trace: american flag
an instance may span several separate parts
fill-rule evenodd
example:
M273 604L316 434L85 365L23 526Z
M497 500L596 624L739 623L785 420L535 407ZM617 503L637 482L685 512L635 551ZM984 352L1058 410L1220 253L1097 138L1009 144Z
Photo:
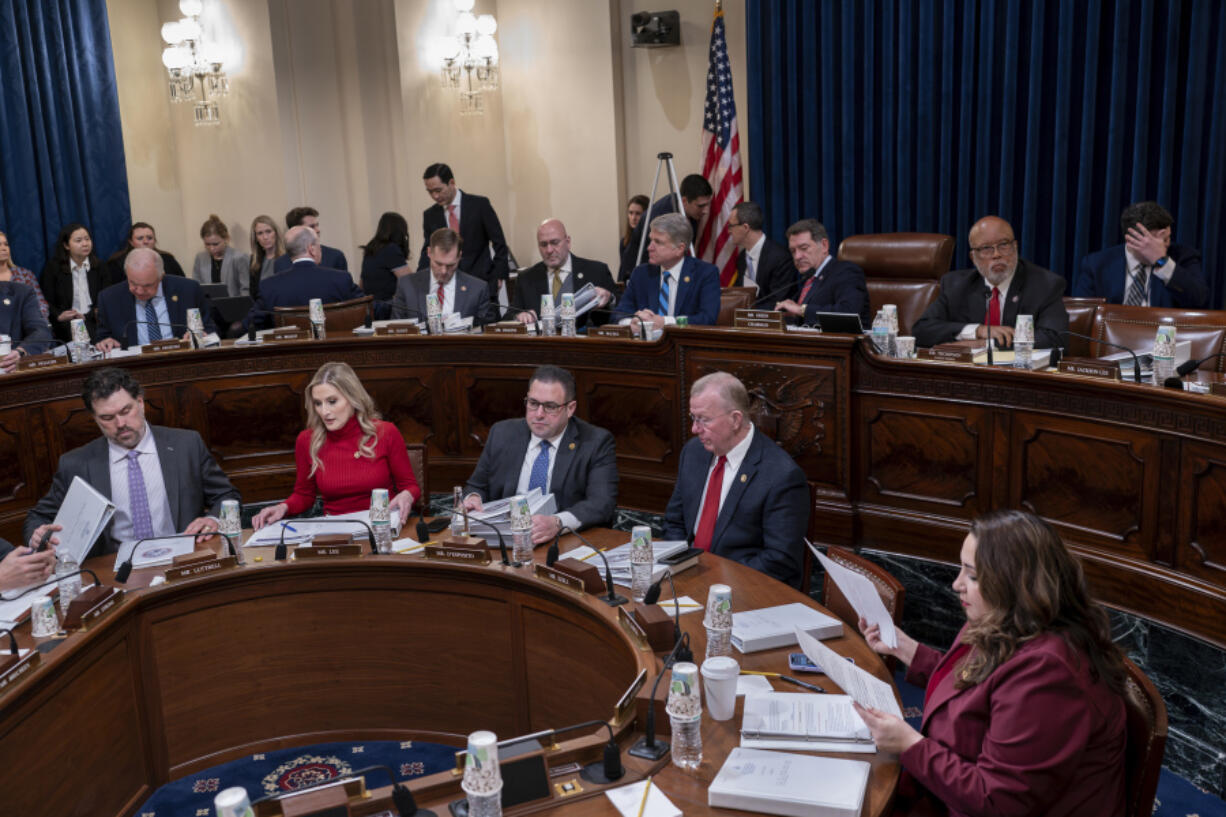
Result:
M725 35L724 16L721 3L716 2L709 51L709 64L702 139L703 175L711 185L713 193L709 214L700 228L700 235L696 246L699 257L716 265L720 270L721 286L728 286L736 275L736 247L731 241L727 226L733 208L743 200L743 194L739 139L731 74Z

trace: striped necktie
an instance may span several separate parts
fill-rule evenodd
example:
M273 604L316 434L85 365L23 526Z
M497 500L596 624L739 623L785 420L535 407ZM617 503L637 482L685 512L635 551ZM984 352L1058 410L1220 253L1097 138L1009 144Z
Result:
M150 342L162 339L158 318L151 299L144 302L144 319L146 322L147 336Z
M1147 288L1149 272L1150 268L1145 265L1139 265L1132 280L1124 302L1126 305L1143 306L1147 305Z
M670 301L670 274L666 271L661 269L661 281L659 293L659 304L658 313L661 317L670 315L669 305Z

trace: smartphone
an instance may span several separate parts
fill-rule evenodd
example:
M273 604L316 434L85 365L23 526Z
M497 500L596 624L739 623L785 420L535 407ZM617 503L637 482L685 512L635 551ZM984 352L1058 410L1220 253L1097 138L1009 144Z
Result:
M790 670L796 672L823 673L823 670L819 666L814 663L802 652L790 653L788 659ZM850 657L843 657L849 662L855 664L854 659Z
M50 539L54 533L49 529L44 532L33 552L43 552L48 548Z

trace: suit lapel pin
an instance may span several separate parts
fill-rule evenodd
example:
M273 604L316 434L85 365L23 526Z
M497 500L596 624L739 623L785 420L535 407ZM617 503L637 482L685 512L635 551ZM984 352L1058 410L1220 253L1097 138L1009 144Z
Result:
M743 474L741 475L740 476L740 482L745 483L747 482L747 475Z
M179 300L178 295L173 295L172 294L171 299L173 302L177 302Z
M584 277L585 276L581 273L577 273L576 276L578 279L582 280Z
M1019 299L1020 296L1016 295L1014 295L1011 299L1012 302L1016 303L1020 300Z
M4 305L7 306L11 305L11 301L9 298L5 298L3 302Z
M467 289L466 285L461 285L460 290L466 293Z
M688 275L682 278L683 282L687 282L686 283L690 282L690 278Z
M576 446L574 442L572 442L568 445L569 450L574 450Z

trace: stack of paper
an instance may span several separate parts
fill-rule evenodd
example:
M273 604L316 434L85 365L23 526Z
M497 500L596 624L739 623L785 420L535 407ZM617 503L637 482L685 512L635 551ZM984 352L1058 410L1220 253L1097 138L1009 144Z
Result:
M113 570L117 571L122 563L131 557L133 569L173 564L174 557L193 553L196 549L196 537L192 535L165 537L143 542L133 550L136 541L122 543L117 552Z
M797 644L795 632L801 629L817 638L831 638L843 635L843 623L800 602L748 611L733 613L732 645L743 654Z
M897 647L897 638L893 621L873 582L865 576L831 560L806 539L806 543L827 573L859 616L867 621L869 625L876 624L879 628L881 640L891 648Z
M631 544L627 543L603 552L609 563L615 584L630 587L632 582L631 553ZM653 553L656 563L653 569L652 582L658 581L668 570L668 566L660 564L660 561L688 549L688 543L682 540L653 540ZM603 563L591 548L583 546L562 554L563 557L579 559L602 567Z
M874 708L901 718L903 717L892 686L851 663L842 660L839 655L816 639L797 628L795 632L797 642L807 657L823 669L828 678L837 685L856 702L867 708Z
M444 334L462 334L470 332L473 326L474 321L473 317L462 317L457 313L453 312L447 314L444 320Z
M512 496L502 499L484 503L483 511L472 511L468 512L470 533L475 536L493 536L495 541L498 537L493 533L495 529L501 533L509 546L512 531L510 513ZM557 513L554 494L543 494L539 488L535 488L526 495L531 515L551 515ZM496 546L496 541L488 543Z
M596 306L598 297L595 286L589 282L574 293L575 316L578 317L590 311Z
M861 811L870 768L867 762L743 748L734 748L708 789L708 803L712 806L761 812L792 817L858 817Z
M369 510L345 514L325 516L321 520L353 520L353 524L339 524L335 521L323 522L314 522L310 519L292 519L268 525L252 534L243 547L276 546L282 541L282 530L284 529L284 544L297 546L308 545L315 536L321 536L352 533L357 541L365 541L368 535L367 527L362 522L369 524ZM390 522L393 532L400 531L399 511L393 507L390 511Z
M869 730L851 706L852 699L845 695L817 695L802 693L769 692L746 695L741 733L743 746L749 748L872 753L875 749Z

